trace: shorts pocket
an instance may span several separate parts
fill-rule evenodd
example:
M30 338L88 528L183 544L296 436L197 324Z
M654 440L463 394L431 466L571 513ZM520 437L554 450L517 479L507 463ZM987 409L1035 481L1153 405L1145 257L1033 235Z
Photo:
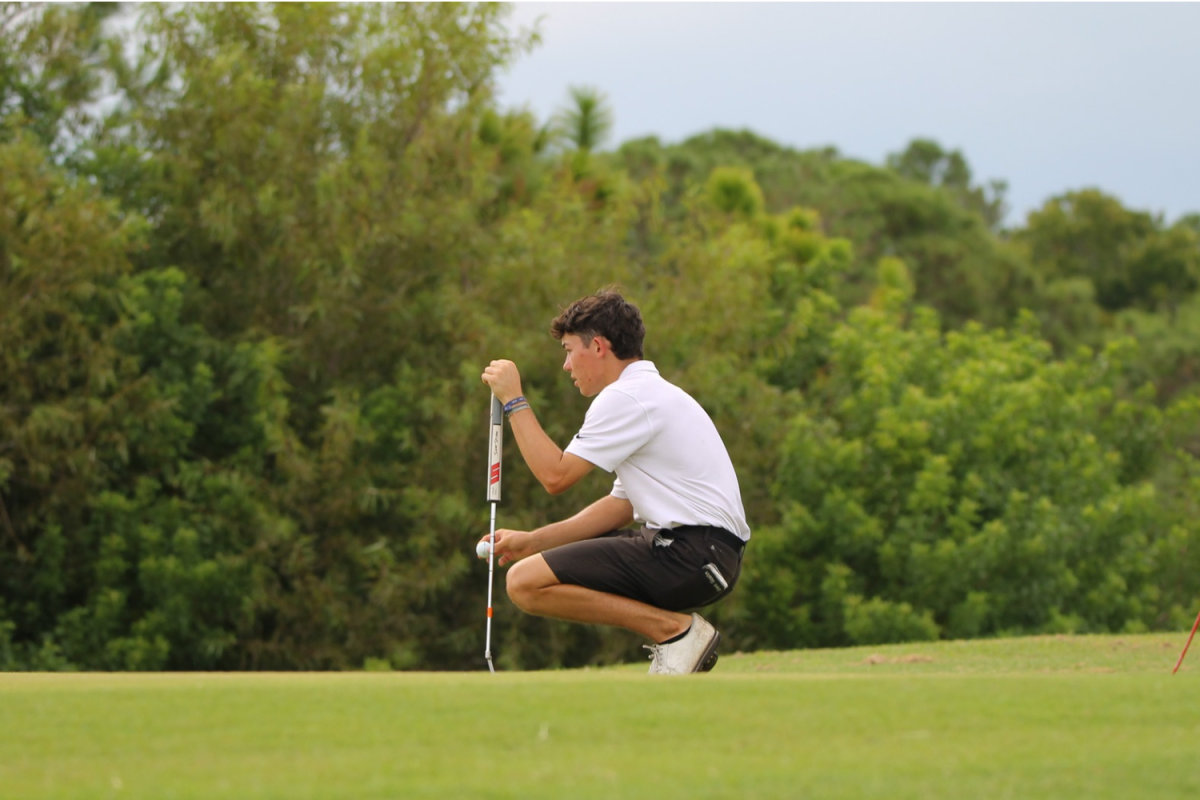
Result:
M701 607L712 603L729 590L716 588L702 569L691 569L686 577L657 595L655 605L666 610L675 611Z

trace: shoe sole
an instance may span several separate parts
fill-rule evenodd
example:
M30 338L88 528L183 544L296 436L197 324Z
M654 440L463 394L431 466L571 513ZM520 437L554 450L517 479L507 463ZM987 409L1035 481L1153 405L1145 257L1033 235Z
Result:
M720 640L720 636L719 632L715 632L712 640L710 643L695 672L706 672L711 671L717 662L719 657L716 650Z

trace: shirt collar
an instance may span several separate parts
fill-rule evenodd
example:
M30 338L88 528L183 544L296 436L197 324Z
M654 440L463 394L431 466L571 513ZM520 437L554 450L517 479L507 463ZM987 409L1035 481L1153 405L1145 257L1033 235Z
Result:
M653 362L643 359L631 363L625 367L618 378L618 381L641 374L653 374L657 375L658 371Z

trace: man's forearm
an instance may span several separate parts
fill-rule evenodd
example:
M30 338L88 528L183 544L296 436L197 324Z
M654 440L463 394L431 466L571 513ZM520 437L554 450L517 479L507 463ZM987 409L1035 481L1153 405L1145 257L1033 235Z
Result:
M509 424L523 458L533 474L546 490L553 494L560 493L581 479L591 468L590 464L579 458L565 454L544 431L532 410L527 408L512 415L509 419Z
M608 532L619 529L633 520L633 508L630 501L609 495L593 503L568 519L545 526L532 532L537 540L539 552L558 546L595 537Z
M509 424L520 451L526 463L537 479L544 484L553 476L553 472L562 460L563 452L544 431L532 410L528 409L517 413L509 418Z

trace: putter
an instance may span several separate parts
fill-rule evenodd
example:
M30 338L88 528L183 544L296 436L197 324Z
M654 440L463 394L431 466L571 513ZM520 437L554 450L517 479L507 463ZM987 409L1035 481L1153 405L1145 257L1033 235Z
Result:
M493 393L491 400L488 481L487 488L487 499L490 504L490 535L488 559L488 581L485 656L490 672L495 673L491 650L491 634L493 611L493 585L494 577L496 510L501 497L501 475L503 416L503 406Z

